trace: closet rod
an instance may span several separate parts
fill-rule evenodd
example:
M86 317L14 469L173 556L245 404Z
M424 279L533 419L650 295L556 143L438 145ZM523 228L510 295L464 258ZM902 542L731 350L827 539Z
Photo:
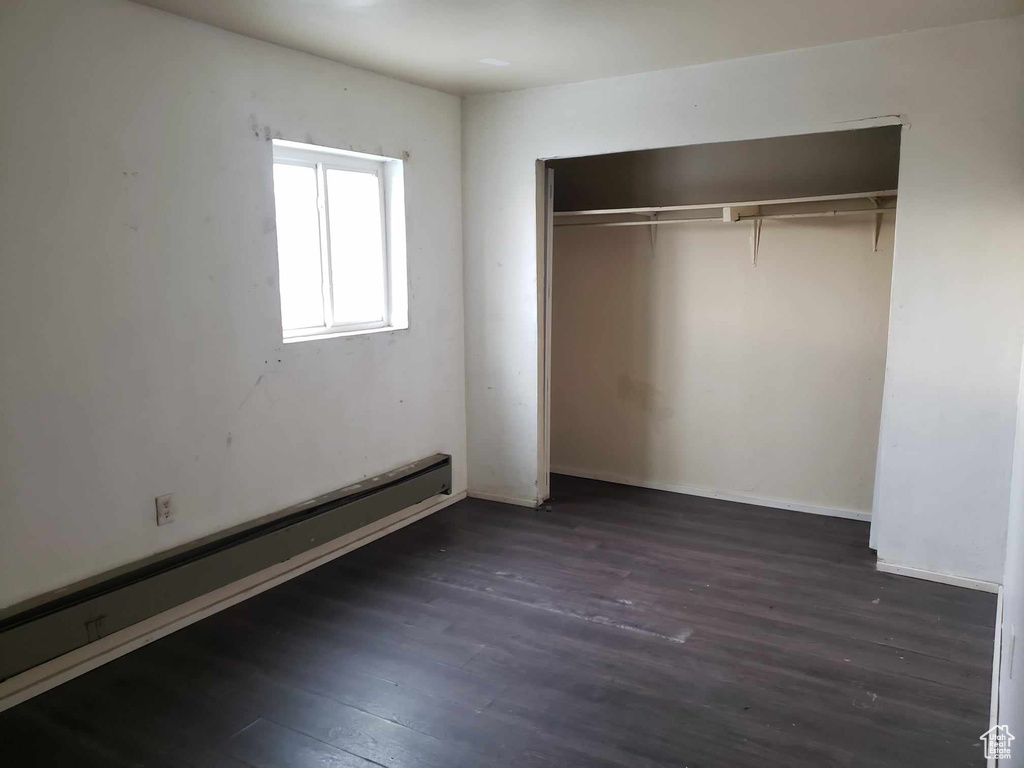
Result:
M824 202L842 200L869 199L888 198L897 196L898 189L819 196L751 201L652 207L582 210L576 211L554 211L554 217L582 216L589 215L638 214L645 214L675 211L698 210L717 208L816 202Z
M781 214L740 215L738 221L760 221L774 219L784 219L830 217L857 215L871 215L875 216L896 211L895 207L881 208L850 210L834 210L814 212ZM736 223L724 220L721 216L713 217L669 219L657 219L640 221L610 222L586 222L555 224L556 227L611 227L634 226L652 226L701 222L715 222Z

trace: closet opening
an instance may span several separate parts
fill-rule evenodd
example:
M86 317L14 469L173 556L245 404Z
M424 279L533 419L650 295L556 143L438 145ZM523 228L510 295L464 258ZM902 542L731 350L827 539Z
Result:
M901 125L837 132L686 146L544 161L538 271L540 327L540 497L549 495L549 472L774 507L865 520L871 516L885 370L896 215Z

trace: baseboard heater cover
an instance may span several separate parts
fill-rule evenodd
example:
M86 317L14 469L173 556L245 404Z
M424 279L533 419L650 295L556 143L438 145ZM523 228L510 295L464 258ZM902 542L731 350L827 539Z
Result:
M0 614L0 681L14 675L302 553L439 494L452 493L451 456L440 453L249 523L224 531L15 606Z

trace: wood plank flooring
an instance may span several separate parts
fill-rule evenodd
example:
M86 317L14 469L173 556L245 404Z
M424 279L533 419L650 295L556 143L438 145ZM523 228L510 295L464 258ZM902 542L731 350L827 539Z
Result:
M0 714L0 742L10 766L318 766L834 766L983 766L978 736L987 728L995 596L876 572L867 542L868 524L555 476L551 508L538 511L470 499Z

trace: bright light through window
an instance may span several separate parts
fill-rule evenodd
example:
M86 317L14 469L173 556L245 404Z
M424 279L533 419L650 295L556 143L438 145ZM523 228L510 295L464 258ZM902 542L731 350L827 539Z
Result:
M402 161L274 141L274 180L283 335L286 341L408 326L405 286L404 202Z
M274 167L274 180L283 328L288 330L318 327L325 325L323 299L323 283L316 169L311 167L277 163Z
M378 322L385 320L386 302L384 287L385 268L380 200L382 192L379 177L370 173L329 169L326 176L329 202L329 226L332 257L331 261L334 289L334 315L336 322L349 323Z

